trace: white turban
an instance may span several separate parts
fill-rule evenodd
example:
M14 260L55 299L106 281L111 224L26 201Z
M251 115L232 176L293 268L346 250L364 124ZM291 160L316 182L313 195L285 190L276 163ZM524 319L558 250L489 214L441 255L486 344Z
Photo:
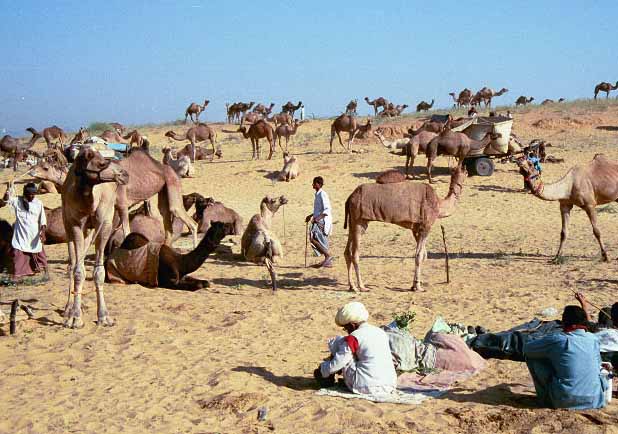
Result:
M367 322L369 315L367 310L363 304L359 302L350 302L345 305L341 308L338 311L335 318L335 323L339 326L344 326L351 323L358 323Z

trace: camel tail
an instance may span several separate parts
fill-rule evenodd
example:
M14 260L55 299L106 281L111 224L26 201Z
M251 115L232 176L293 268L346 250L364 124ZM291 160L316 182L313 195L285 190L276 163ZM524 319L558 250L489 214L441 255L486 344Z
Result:
M345 203L344 223L344 229L347 229L348 225L349 215L349 201L350 199L349 196Z

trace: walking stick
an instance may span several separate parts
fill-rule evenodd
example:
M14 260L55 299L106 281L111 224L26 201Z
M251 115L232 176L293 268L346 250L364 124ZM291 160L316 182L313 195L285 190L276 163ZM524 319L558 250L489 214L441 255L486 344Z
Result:
M306 222L306 228L305 232L306 236L305 250L304 261L304 265L306 269L307 267L307 262L308 244L309 234L308 230L308 226L309 222Z
M442 224L441 227L443 242L445 254L446 274L446 284L450 283L449 262L449 256L446 243L445 234L445 230Z
M608 314L601 308L587 300L586 299L587 304L588 304L595 308L605 315L605 316L611 320L612 319L610 315ZM571 288L569 288L576 296L577 294L577 292Z

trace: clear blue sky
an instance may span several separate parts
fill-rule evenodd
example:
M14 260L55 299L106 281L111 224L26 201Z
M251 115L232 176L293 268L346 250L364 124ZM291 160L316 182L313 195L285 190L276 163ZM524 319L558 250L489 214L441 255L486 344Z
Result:
M1 0L0 128L23 136L25 127L43 128L53 124L72 130L95 121L116 121L128 124L168 121L184 117L184 110L191 101L212 100L204 118L213 121L224 119L225 103L239 100L282 103L301 99L305 104L307 114L332 115L340 113L351 98L358 98L361 115L370 112L362 97L384 96L395 102L412 105L435 97L438 108L451 105L448 93L466 87L476 90L486 85L496 90L506 86L511 91L495 101L499 104L511 103L520 95L531 95L537 99L590 97L597 81L618 81L617 25L618 1L433 1L309 1L305 2L180 0L176 1L25 1Z

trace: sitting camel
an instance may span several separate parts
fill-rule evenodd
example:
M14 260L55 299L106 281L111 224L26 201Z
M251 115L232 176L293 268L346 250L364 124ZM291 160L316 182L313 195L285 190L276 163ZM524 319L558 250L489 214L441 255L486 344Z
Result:
M200 268L209 255L213 253L224 237L229 234L231 228L226 223L214 222L211 227L195 249L188 253L184 254L179 253L172 248L163 244L152 242L142 235L137 233L130 233L118 249L114 250L106 262L106 278L109 283L137 283L147 286L189 291L194 291L210 286L208 281L190 277L187 275Z
M297 158L294 156L290 156L290 154L284 151L283 158L284 164L283 169L279 172L278 177L278 181L284 181L288 182L293 179L297 178L299 174L299 164Z
M221 148L217 149L213 155L212 151L201 146L195 146L195 161L204 160L208 159L212 161L215 155L217 158L221 158L222 156ZM176 151L176 158L178 159L186 155L186 156L191 157L191 144L187 144L186 146L179 151Z
M276 198L265 196L260 203L260 214L256 214L252 217L243 234L241 240L241 252L245 259L257 263L264 263L270 273L273 291L277 290L276 281L276 275L273 264L284 254L280 243L273 235L271 231L272 219L274 215L280 207L288 203L288 199L283 196Z
M192 176L192 167L190 157L186 155L183 155L175 159L171 156L172 149L166 147L162 149L163 155L162 163L171 167L180 178Z
M197 143L207 140L211 142L213 155L216 154L215 146L216 138L216 131L209 126L203 123L199 123L188 129L183 135L179 135L171 130L165 133L165 136L176 141L183 141L187 140L190 141L192 150L191 154L191 163L195 162L196 156L195 148Z
M359 264L361 235L365 232L370 221L377 221L395 224L407 229L411 229L417 244L415 254L415 270L412 291L421 291L421 266L427 255L426 248L427 239L432 226L438 218L444 218L450 216L453 212L461 194L467 173L464 168L456 168L452 173L448 195L444 199L440 199L433 188L429 184L401 182L380 184L376 183L368 183L360 185L350 194L345 204L344 228L349 228L347 245L344 254L348 272L349 287L351 291L367 291L361 277ZM358 287L353 282L352 269L354 265Z
M351 152L351 147L355 137L361 128L370 129L371 127L371 122L368 118L366 125L362 126L358 125L355 117L347 114L342 114L334 120L331 126L330 149L329 153L333 153L332 144L336 134L340 144L347 152ZM347 132L349 135L347 148L343 144L341 138L341 132Z
M261 159L261 149L259 143L259 139L266 138L270 146L269 155L267 159L271 159L275 149L274 135L274 131L271 125L263 120L261 120L249 126L248 130L243 126L236 131L242 133L243 137L251 140L252 146L252 159Z
M217 221L230 224L232 230L230 235L242 235L243 231L243 221L241 216L231 208L225 207L223 203L216 201L211 197L207 198L197 198L195 205L196 212L194 217L199 225L199 233L205 233L209 229L212 223Z
M515 103L516 106L522 105L525 106L530 103L534 100L534 97L530 97L528 98L524 96L519 96Z
M476 140L469 138L466 134L459 132L454 132L447 129L432 139L426 146L427 170L429 182L433 183L431 172L434 162L438 155L448 155L456 157L458 163L458 167L462 167L464 159L470 152L482 150L493 140L499 137L499 134L495 134L491 132L487 132L485 136L480 140Z
M79 143L83 143L91 136L86 128L80 127L79 131L78 131L68 145L69 146Z
M588 216L593 229L593 233L599 243L603 261L608 261L608 256L601 238L601 232L597 225L597 216L595 208L600 205L607 204L618 200L618 161L611 160L602 154L596 154L590 163L580 166L574 166L559 180L550 184L544 184L539 173L528 160L519 160L518 165L525 180L529 182L533 194L542 200L559 202L562 219L562 225L559 248L552 261L558 262L561 256L563 247L568 235L568 228L570 213L574 205L584 210Z

